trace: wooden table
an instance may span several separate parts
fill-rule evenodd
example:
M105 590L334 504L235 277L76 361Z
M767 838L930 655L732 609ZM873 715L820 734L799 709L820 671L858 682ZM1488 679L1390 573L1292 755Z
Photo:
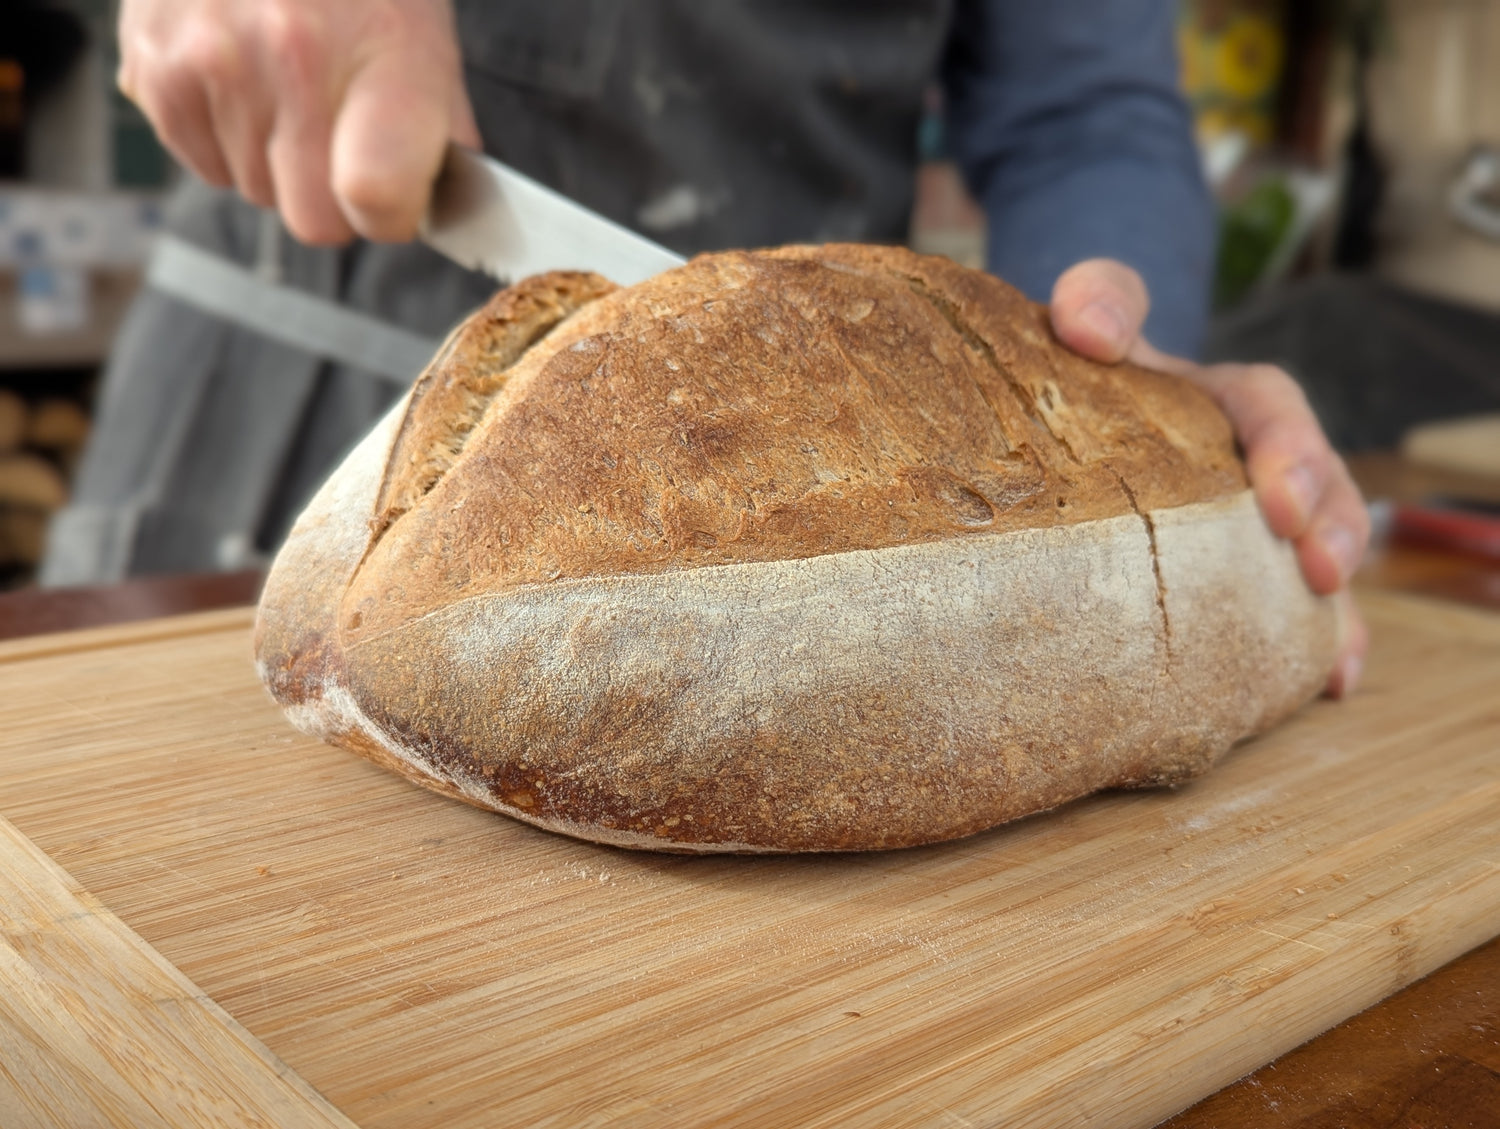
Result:
M1166 1122L1176 1129L1218 1126L1384 1126L1497 1125L1500 1117L1500 940L1494 940ZM55 593L29 592L0 595L0 639L251 602L260 578L252 572L222 576L140 579L113 588ZM1360 579L1364 586L1464 598L1467 602L1500 609L1500 566L1403 547L1376 552ZM295 1074L287 1092L264 1095L270 1109L286 1100L304 1116L308 1108L321 1109L317 1095L298 1092ZM173 970L146 946L140 957L144 975L158 977L169 987ZM66 875L48 874L48 859L36 859L38 881L66 882ZM323 1124L340 1124L338 1111L328 1109ZM1390 466L1378 463L1366 476L1387 473ZM87 902L88 894L74 889L68 894Z

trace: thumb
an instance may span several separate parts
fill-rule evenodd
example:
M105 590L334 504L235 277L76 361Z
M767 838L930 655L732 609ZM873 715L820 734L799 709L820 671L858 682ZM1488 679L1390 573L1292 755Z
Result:
M1115 363L1125 358L1141 338L1141 332L1150 304L1146 286L1138 273L1124 264L1111 259L1092 259L1076 264L1058 277L1053 289L1050 311L1054 331L1063 344L1084 357L1106 363Z

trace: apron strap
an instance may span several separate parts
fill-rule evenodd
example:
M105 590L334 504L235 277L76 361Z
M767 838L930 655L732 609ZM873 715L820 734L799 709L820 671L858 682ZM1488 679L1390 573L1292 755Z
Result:
M300 289L279 284L175 236L159 236L145 279L146 284L191 306L289 346L350 367L407 383L425 368L442 343L390 325Z

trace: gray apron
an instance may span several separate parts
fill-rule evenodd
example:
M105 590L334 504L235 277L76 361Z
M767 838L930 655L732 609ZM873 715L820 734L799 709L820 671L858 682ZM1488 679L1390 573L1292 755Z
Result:
M898 242L907 234L922 91L937 73L952 13L950 0L632 0L549 0L537 4L457 0L456 16L468 87L487 151L580 202L685 254L712 248L831 240ZM246 286L271 288L263 328L317 322L318 304L294 318L277 313L300 294L339 304L353 321L321 343L304 333L265 335L223 315L257 304L254 293L214 305L190 284L153 286L141 291L118 338L99 393L95 432L76 479L72 501L54 520L40 580L47 585L106 583L134 574L232 569L264 563L316 486L417 374L418 357L493 291L494 282L456 267L419 245L310 249L267 227L264 216L232 195L187 180L176 194L166 225L181 260L209 251ZM367 318L368 338L389 330L393 346L360 352L358 318Z

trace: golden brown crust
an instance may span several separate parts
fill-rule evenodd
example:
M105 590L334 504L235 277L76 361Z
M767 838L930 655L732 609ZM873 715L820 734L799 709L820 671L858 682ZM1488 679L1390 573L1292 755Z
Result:
M388 474L376 543L346 605L365 631L379 631L466 593L565 579L785 559L1082 521L1225 496L1245 485L1226 422L1204 394L1171 377L1126 366L1105 368L1069 354L1050 337L1045 311L996 278L896 248L833 245L703 256L681 269L603 298L517 361L506 354L507 392L484 400L489 410L439 481L429 476L430 461L398 454ZM440 433L475 379L471 374L489 355L501 304L463 327L415 391L408 414ZM401 600L388 601L384 577L403 576ZM404 500L429 492L424 504L408 513Z

